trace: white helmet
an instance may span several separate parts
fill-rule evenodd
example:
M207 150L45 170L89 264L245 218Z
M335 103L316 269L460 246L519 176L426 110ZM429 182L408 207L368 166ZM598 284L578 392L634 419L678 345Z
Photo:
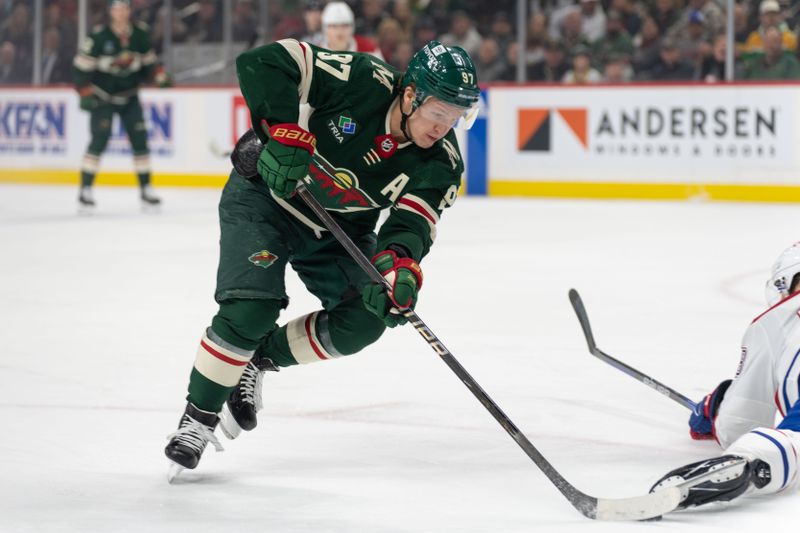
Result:
M773 306L781 300L789 296L792 281L796 274L800 274L800 242L797 242L782 252L772 267L771 276L767 281L766 290L766 296L768 305Z
M342 24L354 25L354 14L350 7L344 2L330 2L323 9L321 16L322 25L324 26Z

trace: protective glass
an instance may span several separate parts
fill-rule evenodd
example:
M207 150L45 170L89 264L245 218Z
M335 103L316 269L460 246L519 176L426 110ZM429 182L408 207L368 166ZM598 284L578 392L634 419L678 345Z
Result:
M447 104L433 97L430 97L418 108L417 112L426 119L449 128L455 128L467 130L472 127L478 114L478 107L477 103L469 108L465 108Z

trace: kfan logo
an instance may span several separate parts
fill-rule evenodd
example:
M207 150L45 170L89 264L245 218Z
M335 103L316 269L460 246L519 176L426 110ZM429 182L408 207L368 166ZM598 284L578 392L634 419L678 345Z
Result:
M587 128L588 110L584 108L524 108L518 110L518 134L517 147L519 151L528 152L550 152L553 147L553 129L554 121L561 121L574 135L578 143L582 146L584 150L588 150L588 137Z

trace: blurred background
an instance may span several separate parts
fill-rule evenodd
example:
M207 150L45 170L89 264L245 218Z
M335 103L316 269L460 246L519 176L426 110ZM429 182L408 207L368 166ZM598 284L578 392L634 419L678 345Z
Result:
M463 47L475 57L481 82L517 81L521 32L524 36L522 80L573 83L611 82L620 83L636 80L685 80L718 81L724 77L728 2L717 0L535 0L521 7L515 0L349 0L357 35L372 40L388 62L403 70L414 51L433 37ZM148 24L157 50L168 69L175 74L234 56L250 44L291 37L321 44L325 40L321 19L324 0L132 0L133 19ZM81 34L107 20L107 0L0 0L0 84L71 83L70 68ZM796 57L799 2L744 0L733 3L733 35L735 46L735 74L737 79L796 79L800 74ZM780 54L786 58L786 68L772 72L759 66L758 59L775 45L767 30L775 27ZM182 78L183 84L235 83L235 74L230 69ZM33 70L38 46L42 49L38 72Z

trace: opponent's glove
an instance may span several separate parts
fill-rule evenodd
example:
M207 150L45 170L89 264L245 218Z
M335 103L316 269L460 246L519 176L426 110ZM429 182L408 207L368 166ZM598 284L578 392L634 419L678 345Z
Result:
M99 102L96 96L93 94L93 89L89 86L77 88L80 99L79 107L83 110L89 111L93 110L97 106Z
M705 440L715 438L714 423L724 396L732 381L729 379L720 383L712 392L708 394L699 402L698 402L693 410L689 420L690 434L693 440Z
M279 197L284 198L290 196L294 191L298 181L308 174L309 165L316 146L316 139L314 135L296 124L287 123L274 125L269 128L270 139L265 148L260 155L257 167L258 172L272 191Z
M366 308L383 320L388 327L394 327L408 321L400 312L413 308L416 303L418 291L422 285L423 278L421 269L418 263L411 258L398 256L394 250L386 250L374 256L372 262L378 271L390 282L387 290L383 284L370 284L363 290L362 297Z

